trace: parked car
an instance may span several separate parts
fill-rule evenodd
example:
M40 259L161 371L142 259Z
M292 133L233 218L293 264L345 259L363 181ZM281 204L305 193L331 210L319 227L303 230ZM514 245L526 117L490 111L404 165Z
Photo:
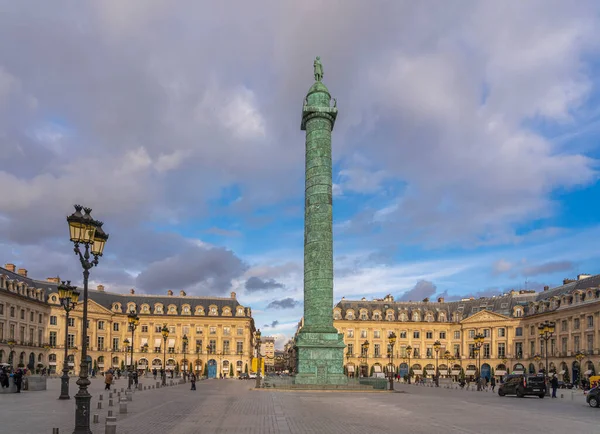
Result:
M597 408L600 407L600 386L594 388L589 391L586 397L586 402L591 406L589 407L593 407Z
M249 379L249 374L245 373L241 373L238 378L238 379L243 380Z
M517 395L518 397L522 397L530 395L534 395L540 398L544 398L546 391L546 386L544 377L542 376L523 374L515 374L505 376L504 383L499 386L498 392L499 396L512 395Z

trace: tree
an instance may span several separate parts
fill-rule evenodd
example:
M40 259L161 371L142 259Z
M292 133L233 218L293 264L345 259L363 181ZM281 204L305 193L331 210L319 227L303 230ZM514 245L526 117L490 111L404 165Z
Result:
M189 371L187 371L191 373L193 368L192 366L192 362L189 362Z
M493 377L495 375L495 371L493 367L491 369L491 376Z
M249 371L248 370L248 365L246 362L245 366L244 371L247 375Z
M230 363L229 368L230 366L229 373L230 378L232 378L234 375L234 371L232 363Z
M94 371L97 371L98 369L97 365L97 361L95 360L94 359L93 366Z
M460 380L463 381L465 380L465 372L463 368L461 366L460 373Z
M372 377L374 373L374 366L375 365L371 366L370 371L370 376Z
M121 362L121 369L122 371L125 370L125 364L123 360Z
M203 375L207 377L208 377L208 369L207 362L205 362L204 366Z
M563 375L563 380L565 383L569 383L570 382L570 378L568 369L565 369L565 371Z

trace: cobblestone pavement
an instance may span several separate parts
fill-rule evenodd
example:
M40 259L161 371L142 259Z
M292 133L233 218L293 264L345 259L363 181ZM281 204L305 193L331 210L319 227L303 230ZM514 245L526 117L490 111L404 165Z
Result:
M261 434L278 433L317 434L436 433L542 433L547 434L573 432L580 434L597 433L600 409L593 409L586 405L582 395L578 394L572 400L570 393L563 399L552 399L500 397L495 393L445 389L408 385L396 385L397 391L404 393L318 392L251 390L254 382L234 380L210 380L197 383L197 391L189 391L189 384L136 392L128 407L128 415L118 415L118 406L112 408L118 420L117 434L147 434L230 433ZM48 391L8 395L0 395L1 433L36 434L51 433L53 427L59 427L61 434L73 432L75 400L61 401L56 399L59 393L59 380L50 380ZM97 410L98 397L102 388L102 379L95 379L92 384L92 414L100 414L100 423L92 426L94 434L104 434L104 421L108 408L108 395L104 394L103 409ZM126 387L125 380L118 380L116 388ZM150 380L143 380L143 384L155 384ZM76 389L74 383L70 389L73 394Z

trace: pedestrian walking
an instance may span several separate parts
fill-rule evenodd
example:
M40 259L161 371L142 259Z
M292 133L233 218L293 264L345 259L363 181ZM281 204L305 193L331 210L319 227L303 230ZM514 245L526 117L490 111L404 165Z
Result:
M492 377L490 381L491 389L493 393L495 390L496 385L496 381L495 377Z
M556 374L554 374L550 382L551 384L552 389L552 393L551 397L554 398L556 398L556 393L558 386L558 379Z
M155 367L152 371L153 376L154 380L156 380L157 374L157 370Z
M111 371L109 370L105 375L105 390L109 390L113 380L113 375Z
M17 389L17 393L20 393L22 384L23 374L20 368L14 373L13 378L13 380L15 385Z
M193 373L191 373L190 378L191 386L191 390L196 390L196 375Z

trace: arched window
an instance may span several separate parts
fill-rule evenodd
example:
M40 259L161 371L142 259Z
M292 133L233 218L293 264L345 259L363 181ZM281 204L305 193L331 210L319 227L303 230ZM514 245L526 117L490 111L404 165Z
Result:
M407 312L401 312L399 315L399 321L404 322L408 321L408 317L406 313Z
M415 312L417 311L413 312L412 317L412 321L418 322L419 320L420 322L420 317L419 312Z

